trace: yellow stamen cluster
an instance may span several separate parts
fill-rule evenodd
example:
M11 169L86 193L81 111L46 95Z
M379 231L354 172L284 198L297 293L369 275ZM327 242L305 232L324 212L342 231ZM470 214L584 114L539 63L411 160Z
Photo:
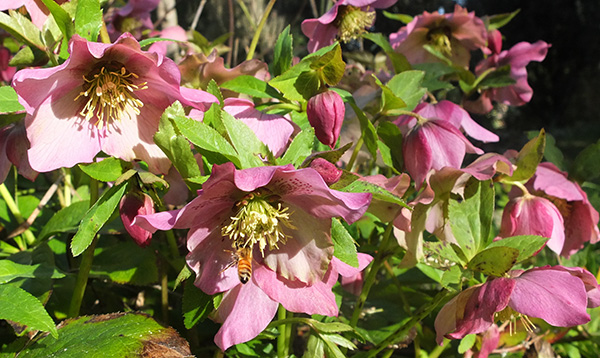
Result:
M445 27L438 27L429 31L427 35L427 39L429 44L446 56L450 57L452 53L452 47L450 37L451 32L449 28Z
M147 89L146 82L135 85L132 80L139 78L136 74L128 71L122 66L118 71L112 71L103 66L98 73L93 74L90 78L83 76L85 82L84 89L74 100L76 101L83 96L89 98L80 113L88 121L96 117L95 125L102 129L104 124L120 120L124 117L131 119L132 113L139 115L143 103L133 95L134 91Z
M263 257L265 248L273 249L279 248L278 244L286 242L287 236L283 231L283 226L294 230L295 228L290 221L290 213L287 207L283 207L281 203L275 203L277 196L270 193L258 191L247 195L241 200L236 203L236 214L230 218L231 220L230 224L222 228L222 235L229 237L232 241L232 248L237 249L247 247L252 247L257 243Z
M495 319L502 321L508 321L509 330L509 334L512 335L516 330L517 320L520 319L521 323L527 332L533 333L535 329L535 326L528 316L514 311L513 309L507 306L505 309L495 314Z
M363 11L358 7L347 5L343 5L339 7L337 16L333 23L338 29L338 36L341 41L348 42L353 39L357 39L361 34L365 32L365 29L371 26L375 18L375 11Z

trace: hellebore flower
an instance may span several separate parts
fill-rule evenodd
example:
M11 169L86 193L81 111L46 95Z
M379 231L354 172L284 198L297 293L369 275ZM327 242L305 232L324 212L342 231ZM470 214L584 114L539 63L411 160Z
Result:
M343 170L338 168L336 165L330 162L323 158L318 157L311 161L309 166L317 171L321 176L327 185L331 185L337 182L341 177L343 173Z
M546 162L539 165L534 176L526 185L532 194L541 197L548 199L557 209L564 223L564 245L554 251L563 256L568 257L582 248L585 242L595 243L600 240L600 233L598 229L599 214L589 201L587 195L577 183L569 180L566 172L562 172L552 163Z
M133 224L134 220L137 215L149 215L155 213L154 204L152 198L147 194L140 192L139 193L134 191L126 194L121 199L119 208L122 221L126 230L130 235L138 246L143 247L149 246L152 233L138 226Z
M37 177L38 173L31 168L27 155L27 150L29 146L24 127L23 122L16 122L0 128L0 183L4 182L11 167L14 164L20 174L32 181Z
M547 199L529 194L511 199L504 209L499 236L504 238L513 236L524 235L538 235L543 237L550 238L546 244L550 249L558 254L562 251L565 242L564 223L563 218L557 208Z
M225 98L223 110L245 123L256 135L259 140L263 142L276 157L282 155L288 144L289 140L295 129L295 124L283 116L275 114L267 114L255 109L253 102L249 100L240 98Z
M145 160L151 172L166 173L172 164L152 139L158 128L160 117L165 108L176 100L189 104L181 95L179 71L173 61L156 54L142 51L137 41L129 34L124 34L113 44L89 42L77 35L73 36L70 45L71 56L62 64L53 68L25 69L17 72L13 79L13 85L26 112L25 125L31 146L28 153L32 168L43 173L62 167L70 167L78 163L90 163L100 151L127 161Z
M433 13L425 12L421 15L415 16L413 20L397 32L390 35L390 43L396 51L404 55L411 64L434 62L442 61L423 48L423 45L429 45L460 66L467 67L470 59L470 51L485 48L487 43L487 32L483 21L475 16L474 12L468 13L466 9L456 5L453 13L441 14L437 11Z
M301 26L302 32L310 39L307 46L310 53L332 44L337 36L342 42L347 42L360 36L368 27L372 26L375 19L375 13L374 9L381 9L389 7L396 3L397 0L339 0L334 3L333 7L320 17L316 19L307 19L302 22Z
M527 73L526 66L532 61L540 62L544 60L550 45L543 41L538 41L532 44L525 42L521 42L515 45L509 50L491 56L483 60L476 68L475 73L479 75L488 70L505 66L510 64L510 76L516 83L505 87L491 88L483 90L478 99L474 101L465 100L464 104L465 108L471 112L485 114L492 110L493 106L492 101L494 101L508 105L519 106L528 102L532 99L533 91L527 81Z
M591 318L586 312L589 302L584 283L581 278L570 273L568 269L561 266L552 267L547 266L524 271L510 271L508 277L502 277L490 279L484 284L470 287L460 293L447 303L440 311L435 321L435 327L437 335L437 342L441 344L444 337L455 339L460 339L469 334L475 334L484 332L497 320L515 319L524 316L539 318L554 326L568 327L587 323ZM525 326L531 326L527 318L523 317Z
M154 29L150 13L156 9L160 0L129 0L126 5L114 12L114 14L107 24L107 28L111 41L115 41L118 37L124 33L132 33L136 39L141 39L143 31Z
M7 83L10 83L16 71L16 67L9 66L9 62L12 56L11 51L7 48L0 45L0 80Z
M341 97L337 92L329 90L315 95L309 99L306 110L309 123L315 130L315 134L319 141L333 149L338 139L344 118L345 114L345 106Z
M415 116L401 115L394 123L399 126L404 136L403 146L404 162L407 171L414 180L418 189L431 169L439 170L444 167L448 166L459 169L466 153L484 154L482 150L472 145L460 131L453 113L445 110L455 110L450 106L441 105L433 110L430 104L415 108ZM466 121L460 119L460 126L464 128L470 126L476 128L475 132L480 134L479 137L494 140L493 134L480 127L473 121L465 126ZM422 110L425 116L421 115Z
M279 302L289 311L332 316L339 313L331 288L337 280L338 274L353 276L360 272L332 258L333 247L330 235L332 217L343 217L349 224L359 219L367 209L372 195L367 193L345 193L329 189L319 174L310 168L296 170L291 165L282 167L268 166L238 170L230 163L214 166L213 171L196 198L180 210L136 217L136 224L149 230L179 228L190 228L187 243L188 248L187 263L196 273L195 285L209 295L224 292L223 299L216 311L215 319L223 324L214 340L223 351L232 345L251 340L266 327L276 313Z

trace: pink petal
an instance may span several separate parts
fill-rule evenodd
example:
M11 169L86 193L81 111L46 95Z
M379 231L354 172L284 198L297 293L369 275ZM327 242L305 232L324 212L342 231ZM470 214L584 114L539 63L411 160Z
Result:
M585 287L588 300L587 308L594 308L600 306L600 286L599 286L595 276L585 269L579 267L575 267L553 266L552 269L557 270L562 270L567 272L574 276L579 278L583 282ZM549 267L550 266L539 268L540 270Z
M583 200L583 196L578 185L576 183L569 180L566 172L562 172L553 164L549 162L539 163L533 182L533 186L535 190L541 190L550 195L570 201Z
M550 268L528 270L514 279L516 283L509 303L510 307L516 311L529 316L543 319L550 324L556 326L568 327L586 323L590 320L590 316L586 313L587 301L586 291L582 280L570 274L570 273Z
M223 324L214 338L215 343L224 351L231 346L248 341L252 339L265 329L275 315L278 307L278 303L270 299L257 285L254 279L244 285L240 284L224 294L223 298L217 310L217 317Z

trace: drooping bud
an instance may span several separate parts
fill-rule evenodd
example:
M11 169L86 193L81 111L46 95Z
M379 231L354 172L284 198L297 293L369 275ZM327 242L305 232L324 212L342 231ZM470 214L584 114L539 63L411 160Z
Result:
M307 112L308 120L315 131L316 136L320 142L331 147L333 149L338 139L345 114L345 107L342 99L340 95L333 91L327 91L318 94L310 98L307 105Z
M310 163L310 167L316 170L321 176L324 180L327 185L331 185L335 183L339 180L343 173L344 172L334 164L322 158L316 158Z
M120 216L126 230L131 236L137 245L141 247L149 246L152 233L132 223L137 215L155 214L155 211L153 202L150 196L144 193L131 192L124 195L120 202Z

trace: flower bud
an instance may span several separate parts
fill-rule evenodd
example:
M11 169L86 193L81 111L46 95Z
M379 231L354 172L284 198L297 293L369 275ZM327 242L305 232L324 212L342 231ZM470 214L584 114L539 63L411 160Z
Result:
M315 131L316 136L320 142L331 147L333 149L338 138L344 118L345 112L345 107L342 99L340 95L333 91L327 91L318 94L310 98L307 105L307 112L308 120Z
M322 158L316 158L310 163L310 167L316 170L321 176L324 180L327 185L331 185L335 183L339 180L343 173L343 171L335 166L334 164Z
M152 233L132 223L137 215L155 214L153 202L150 196L144 193L131 192L124 195L120 202L120 215L123 223L126 230L131 236L137 245L141 247L149 246Z

